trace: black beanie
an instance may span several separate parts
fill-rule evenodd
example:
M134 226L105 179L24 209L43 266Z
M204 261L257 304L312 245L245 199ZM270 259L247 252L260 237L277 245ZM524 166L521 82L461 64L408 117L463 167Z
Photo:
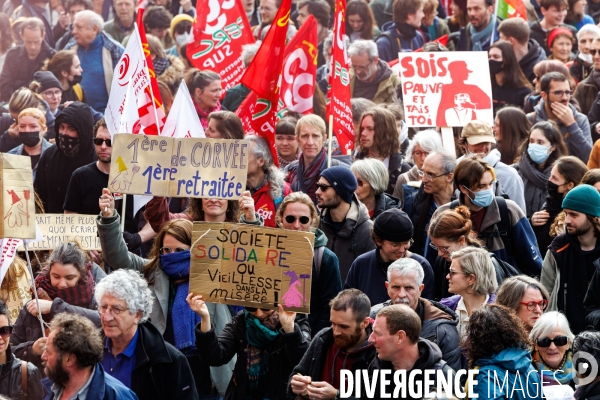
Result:
M347 203L351 204L354 193L358 185L356 178L350 168L343 166L334 166L325 170L321 173L321 177L325 178L334 189L340 198Z
M398 209L389 209L378 216L375 220L373 226L373 231L378 238L396 243L409 241L413 236L413 225L410 219L406 213Z
M51 71L38 71L34 73L34 80L40 83L41 87L39 91L41 93L48 89L53 88L59 88L62 92L62 85L54 75Z

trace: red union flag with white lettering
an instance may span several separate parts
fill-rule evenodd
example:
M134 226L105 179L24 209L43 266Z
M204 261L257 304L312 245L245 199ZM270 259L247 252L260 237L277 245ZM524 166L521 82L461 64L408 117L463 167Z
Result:
M223 89L226 90L238 84L244 72L244 65L241 57L243 45L255 43L241 0L199 0L196 7L199 11L192 27L192 35L187 46L186 54L193 66L201 70L211 70L217 72L221 77Z
M330 80L330 89L328 95L328 116L333 114L333 131L344 154L349 150L354 149L354 135L350 97L350 90L349 61L346 50L344 38L345 32L345 22L346 0L337 0L334 24L334 35L332 55L329 82Z
M16 255L17 249L22 243L22 239L5 238L7 239L0 239L0 246L1 250L0 259L0 284L1 284Z

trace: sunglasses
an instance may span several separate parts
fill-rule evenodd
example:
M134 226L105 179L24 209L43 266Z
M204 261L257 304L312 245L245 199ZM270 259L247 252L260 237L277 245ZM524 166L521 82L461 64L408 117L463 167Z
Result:
M244 307L248 312L252 313L257 311L258 309L259 308L251 307ZM264 312L268 312L272 310L268 309L265 309L261 308L259 309Z
M327 189L332 187L331 185L321 184L317 183L315 186L323 192L325 192Z
M600 53L600 50L596 49L590 49L590 51L589 49L590 53L592 56L596 56L597 53Z
M0 328L0 336L4 338L10 336L13 330L13 327L11 326L5 326Z
M93 141L94 144L100 146L104 143L106 143L107 147L111 147L111 139L108 139L94 138Z
M301 224L305 224L309 223L310 219L310 218L306 216L296 217L292 215L288 215L284 217L284 218L287 223L291 224L295 223L296 220L299 220Z
M569 339L565 336L558 336L553 339L548 338L538 339L536 342L538 347L540 347L544 348L548 347L553 343L558 347L567 345Z

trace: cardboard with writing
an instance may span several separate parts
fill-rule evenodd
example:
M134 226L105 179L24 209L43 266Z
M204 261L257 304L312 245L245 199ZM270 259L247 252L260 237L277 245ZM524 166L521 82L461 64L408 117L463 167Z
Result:
M27 248L31 251L40 250L52 250L61 244L66 242L77 241L84 250L101 250L99 238L97 234L96 215L72 214L42 214L36 216L35 221L43 236L43 240L29 243ZM24 251L22 243L17 250Z
M36 233L35 228L35 200L33 186L33 176L30 157L4 153L0 153L0 203L2 206L2 212L3 220L0 226L0 238L35 238Z
M194 222L191 257L190 280L190 294L203 295L204 301L261 308L275 308L281 303L286 309L309 314L310 306L314 233L259 227L243 224Z

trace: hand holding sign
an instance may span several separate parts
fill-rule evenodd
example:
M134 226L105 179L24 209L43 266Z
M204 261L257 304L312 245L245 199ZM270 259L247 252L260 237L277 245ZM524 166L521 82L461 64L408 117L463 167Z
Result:
M192 310L201 317L201 331L206 332L210 331L211 327L210 316L208 309L205 302L203 300L203 296L199 295L195 296L193 293L189 293L187 297L186 296L186 301Z
M102 196L100 197L99 204L100 209L102 213L102 216L106 218L110 217L114 215L115 206L115 202L110 190L105 187L102 192Z
M280 322L285 333L292 333L294 330L294 323L297 312L285 311L282 304L279 304L278 307L279 322Z
M254 201L251 196L250 191L244 191L239 201L239 205L243 212L248 222L252 222L255 221L255 216Z

